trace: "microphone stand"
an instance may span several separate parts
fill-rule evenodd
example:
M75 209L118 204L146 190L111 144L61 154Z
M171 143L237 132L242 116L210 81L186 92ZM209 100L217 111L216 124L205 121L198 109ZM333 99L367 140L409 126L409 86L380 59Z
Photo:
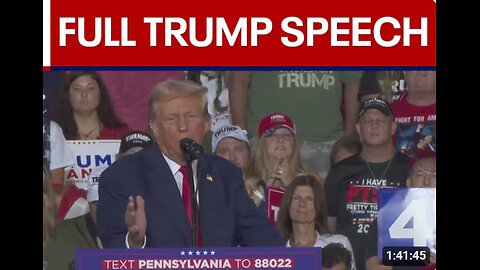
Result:
M190 138L185 138L180 141L180 147L185 154L187 162L190 182L191 186L191 194L192 212L193 210L192 217L192 246L197 248L198 244L198 236L199 232L198 215L198 209L199 207L197 201L197 194L198 186L196 189L195 184L193 170L192 165L193 161L199 159L200 154L203 154L203 147Z
M198 207L194 177L192 165L192 161L188 159L187 164L187 166L189 175L189 179L191 187L190 191L192 200L191 199L192 209L192 247L197 247L198 245L198 240L197 242L198 236Z

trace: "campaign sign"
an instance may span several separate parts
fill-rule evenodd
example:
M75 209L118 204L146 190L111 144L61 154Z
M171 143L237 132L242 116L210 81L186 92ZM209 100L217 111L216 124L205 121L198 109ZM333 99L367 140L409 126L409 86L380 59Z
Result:
M284 190L279 188L268 187L267 206L267 216L273 224L277 219L278 211L279 211L284 195Z
M285 269L308 270L317 270L321 269L321 248L288 248L284 247L266 248L205 248L173 248L121 249L77 249L75 256L75 269L80 270L136 269L202 269L206 270L213 269L217 270L222 269Z
M115 157L119 150L120 140L68 140L67 143L71 149L75 157L75 165L67 168L66 181L71 181L78 187L87 191L87 183L88 177L94 168L101 166L109 166L115 161Z
M378 247L377 251L378 257L382 260L381 256L383 247L403 246L404 247L429 247L431 252L435 252L436 244L436 188L385 188L378 191L378 205L379 209L377 214L378 224Z

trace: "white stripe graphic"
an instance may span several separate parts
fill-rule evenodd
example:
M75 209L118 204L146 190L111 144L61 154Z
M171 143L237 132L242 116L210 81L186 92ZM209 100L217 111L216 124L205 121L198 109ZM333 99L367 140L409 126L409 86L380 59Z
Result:
M51 36L50 29L50 7L51 5L50 0L43 0L43 67L50 67L51 63L51 58L50 51L51 53L50 34Z

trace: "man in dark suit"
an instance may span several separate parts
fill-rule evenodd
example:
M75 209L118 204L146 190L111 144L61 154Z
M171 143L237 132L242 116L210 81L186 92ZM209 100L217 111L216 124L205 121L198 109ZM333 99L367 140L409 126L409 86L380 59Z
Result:
M183 138L190 138L197 142L202 142L210 127L210 120L207 109L206 90L192 81L167 80L154 87L149 99L149 116L150 126L157 142L138 153L124 158L112 164L102 175L99 181L99 200L97 214L97 222L98 232L104 247L180 247L193 246L191 219L187 215L188 207L184 206L182 199L185 193L186 182L180 166L187 164L185 153L181 149L179 143ZM193 184L198 191L200 244L204 246L226 247L233 246L283 246L284 242L266 217L249 198L245 191L241 170L231 163L219 157L211 155L201 155L198 159L196 168L197 182Z

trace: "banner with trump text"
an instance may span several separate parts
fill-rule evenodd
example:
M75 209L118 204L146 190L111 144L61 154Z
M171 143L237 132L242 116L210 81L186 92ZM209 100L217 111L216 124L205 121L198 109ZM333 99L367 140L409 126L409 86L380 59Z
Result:
M118 153L120 144L120 140L67 140L67 144L71 149L75 157L75 165L72 166L66 169L66 180L71 182L81 189L87 190L88 177L95 167L105 166L109 166L115 161L117 152Z
M146 0L139 2L106 0L100 1L84 0L80 6L75 2L60 0L43 0L43 63L44 69L76 67L131 67L143 69L163 67L207 67L230 66L243 68L252 66L275 67L322 67L401 66L434 67L436 63L436 2L432 0L406 0L398 1L368 0L360 1L352 0L330 1L307 0L300 2L264 2L245 0L229 4L224 1L212 0L207 3L200 1L162 1Z

